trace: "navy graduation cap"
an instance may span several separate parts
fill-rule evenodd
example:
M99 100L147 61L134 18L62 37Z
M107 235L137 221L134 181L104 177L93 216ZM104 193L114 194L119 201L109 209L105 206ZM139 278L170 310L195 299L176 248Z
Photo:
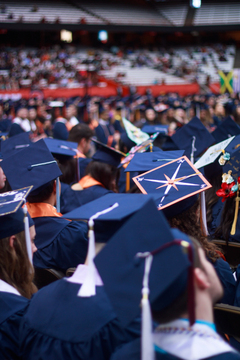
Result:
M36 190L40 189L46 185L51 181L62 175L62 174L55 160L45 144L44 140L40 140L39 142L33 143L29 146L3 160L1 163L1 166L8 180L10 185L13 190L21 187L28 186L33 186L31 193L35 193L36 195Z
M178 158L182 156L184 152L184 150L171 151L163 151L159 149L158 148L159 151L154 152L136 153L125 170L125 172L134 171L140 172L147 171L153 169L174 159Z
M164 309L186 289L188 276L188 269L191 264L182 247L177 245L181 244L182 240L186 241L187 236L177 231L177 234L172 232L167 222L162 213L157 211L153 201L151 200L146 203L144 207L131 217L111 239L103 250L95 257L94 262L103 281L105 290L119 319L123 326L127 325L140 314L141 294L144 273L145 261L144 256L138 256L141 254L149 255L152 251L153 257L149 279L149 287L150 291L149 298L150 302L155 310ZM175 236L180 242L175 244L174 241ZM162 251L154 251L162 247Z
M72 142L61 140L49 138L45 138L44 141L47 146L49 150L53 155L56 158L60 160L66 159L70 157L74 157L77 153L78 152L77 148L78 144L74 142Z
M23 210L21 206L30 192L32 186L20 189L16 190L7 192L0 194L0 229L1 227L0 236L1 239L17 234L24 231L24 214ZM32 226L33 222L29 216L30 226Z
M212 132L212 135L217 143L224 140L232 136L240 134L240 128L237 124L231 117L232 116L228 116L217 128L216 130Z
M96 144L97 150L93 156L92 155L92 160L106 163L115 167L118 167L120 163L122 158L125 157L125 154L96 140L92 138L92 141Z
M71 212L64 214L64 218L72 220L89 220L93 215L106 209L117 203L119 205L108 213L102 215L94 221L95 234L95 238L96 242L107 242L114 233L121 227L124 222L136 212L144 206L152 197L151 195L135 194L120 194L112 193L103 196L80 207L71 211Z
M240 135L236 135L238 136L235 136L231 142L229 143L225 149L225 151L231 154L237 150L240 146Z
M205 179L201 172L197 170L186 156L183 156L140 175L133 178L133 180L139 188L143 194L154 194L158 209L162 210L168 207L193 196L211 187L210 183ZM182 204L178 204L179 209Z
M230 160L227 161L223 167L223 173L227 173L226 174L231 170L231 174L237 184L240 172L240 147L237 147L237 149L231 153L231 157Z
M170 126L166 125L162 125L160 124L158 125L144 125L142 129L141 130L146 133L150 134L159 133L167 134L168 132L168 127Z
M5 158L14 154L15 154L23 149L27 147L29 147L31 142L29 137L29 133L27 133L25 132L9 138L2 142L2 154L3 158Z
M209 132L198 118L194 117L189 123L185 125L176 132L171 138L173 142L177 145L179 149L185 149L185 154L188 158L193 160L194 163L194 159L201 154L201 153L215 142L214 138Z

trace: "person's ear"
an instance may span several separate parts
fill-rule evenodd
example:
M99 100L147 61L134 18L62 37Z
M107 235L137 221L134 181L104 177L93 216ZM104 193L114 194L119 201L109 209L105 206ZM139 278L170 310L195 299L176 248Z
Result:
M194 271L194 275L195 283L198 288L202 290L204 290L210 287L210 283L205 272L201 269L199 268L195 268Z
M14 242L16 239L15 235L11 235L13 236L10 236L9 240L9 244L10 248L14 248Z

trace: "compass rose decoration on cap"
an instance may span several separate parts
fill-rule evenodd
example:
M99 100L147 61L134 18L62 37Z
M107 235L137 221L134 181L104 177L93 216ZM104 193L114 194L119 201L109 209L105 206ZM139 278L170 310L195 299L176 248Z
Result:
M208 189L211 188L211 184L206 180L199 170L198 171L186 156L183 156L142 174L133 178L134 181L143 194L153 194L157 204L158 209L161 210L172 205Z

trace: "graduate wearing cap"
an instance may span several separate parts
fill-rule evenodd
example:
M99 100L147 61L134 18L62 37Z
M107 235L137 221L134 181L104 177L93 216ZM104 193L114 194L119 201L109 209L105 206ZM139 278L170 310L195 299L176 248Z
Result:
M64 219L58 209L60 191L58 178L61 174L59 167L46 146L44 140L41 140L2 161L2 165L12 189L15 189L21 186L34 186L28 197L27 207L36 227L36 235L35 242L38 250L34 255L33 262L35 267L40 268L52 268L64 271L83 262L86 256L87 248L87 225L82 222L74 222ZM16 172L19 174L16 178ZM54 206L57 205L57 210Z
M38 290L33 283L34 271L32 264L32 259L33 253L37 250L34 244L35 228L32 219L27 215L26 206L24 210L20 207L24 204L25 199L31 188L22 189L1 194L0 199L0 299L0 359L23 359L20 355L20 346L19 342L20 334L20 326L23 315L29 304L29 300L33 294Z
M198 200L198 195L205 190L211 188L211 186L201 173L191 163L185 156L184 156L142 174L134 179L137 185L143 193L152 194L155 196L158 209L162 211L168 220L171 227L176 228L190 236L196 238L200 243L205 251L207 258L214 266L216 270L224 288L224 295L220 302L233 305L236 289L236 282L232 274L231 268L216 245L207 240L207 230L206 217L204 220L204 208L202 202Z
M95 133L98 140L103 143L109 146L114 147L119 139L119 133L116 133L116 131L114 127L111 123L109 119L109 111L108 107L100 106L99 109L99 120L95 122L91 123L93 124Z
M74 184L65 191L62 196L61 212L64 214L87 203L114 191L117 192L117 181L119 174L118 166L119 166L123 154L101 143L97 142L98 149L93 156L85 171L85 175L79 182Z
M110 360L129 359L133 360L174 359L190 360L211 359L240 359L240 355L232 348L217 334L213 319L213 306L223 293L223 288L213 267L206 258L204 251L198 243L176 229L170 230L163 216L156 209L153 202L148 204L147 208L142 209L127 221L111 239L106 246L96 257L94 261L99 273L103 280L105 289L122 325L126 326L142 310L142 331L141 338L125 345L114 353ZM158 323L157 328L152 332L150 305L153 319Z
M75 360L108 360L117 347L140 336L140 324L139 317L133 318L127 326L122 326L106 294L102 280L97 271L93 261L95 254L101 252L107 242L128 219L141 209L148 210L148 203L152 201L150 197L140 194L109 194L70 212L66 216L72 219L87 219L89 226L89 247L87 257L84 265L80 264L70 278L65 278L41 289L31 302L23 322L22 341L23 358L26 360L30 359L39 360L47 357L52 360L63 360L68 359Z

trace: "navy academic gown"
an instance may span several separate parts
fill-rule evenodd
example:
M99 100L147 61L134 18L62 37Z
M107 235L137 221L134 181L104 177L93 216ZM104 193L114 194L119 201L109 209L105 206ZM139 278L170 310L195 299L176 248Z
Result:
M136 339L136 340L123 346L112 355L111 360L140 360L141 358L141 341L140 339ZM203 360L239 360L240 358L240 354L231 352L229 352L202 359ZM164 352L159 352L155 351L155 359L158 360L186 360Z
M79 290L81 285L67 281L66 279L62 279L43 288L35 294L32 300L23 322L21 342L24 360L64 360L68 359L75 360L108 360L117 347L122 344L131 341L140 336L140 320L134 328L134 325L126 331L121 327L108 299L103 286L96 286L96 296L86 297L81 297L77 296Z
M71 267L75 267L79 264L84 262L87 254L88 244L88 227L86 223L66 220L61 217L49 217L39 217L33 218L36 230L35 244L38 250L34 253L33 260L34 266L38 268L53 268L64 272Z
M212 235L213 235L217 227L217 221L219 214L220 214L224 204L222 201L222 198L219 198L217 202L212 208L212 221L208 229L211 236Z
M224 294L223 298L218 302L223 303L230 305L234 305L234 302L236 294L237 284L233 276L232 271L228 263L221 258L218 258L215 263L212 263L215 269L222 284L224 290Z
M17 360L22 359L20 355L20 346L19 342L20 330L20 325L24 314L29 304L29 300L21 296L10 293L0 291L0 360Z
M99 185L95 185L90 187L89 187L82 190L73 190L69 185L69 188L65 190L61 197L61 213L64 214L73 210L83 205L96 199L109 193L113 192Z

